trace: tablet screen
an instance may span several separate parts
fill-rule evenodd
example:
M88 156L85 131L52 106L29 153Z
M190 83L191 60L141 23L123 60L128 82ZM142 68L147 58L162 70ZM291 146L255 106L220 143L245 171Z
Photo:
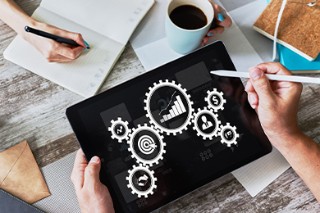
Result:
M140 76L89 99L69 108L67 114L69 120L82 148L88 159L95 155L99 156L102 160L101 180L109 189L117 212L146 212L156 209L217 178L258 158L271 151L271 146L263 132L255 111L250 106L247 101L247 96L242 83L239 78L230 78L211 75L209 71L221 69L236 70L222 42L216 42L197 51Z

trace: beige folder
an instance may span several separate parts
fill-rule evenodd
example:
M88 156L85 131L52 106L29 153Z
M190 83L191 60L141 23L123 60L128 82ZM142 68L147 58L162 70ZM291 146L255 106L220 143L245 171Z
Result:
M37 201L50 195L50 193L45 181L28 144L26 140L0 153L0 188L21 199L29 203L33 203Z

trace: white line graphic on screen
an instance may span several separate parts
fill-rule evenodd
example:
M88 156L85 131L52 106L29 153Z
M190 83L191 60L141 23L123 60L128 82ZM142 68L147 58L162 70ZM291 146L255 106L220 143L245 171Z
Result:
M176 92L176 90L171 96L171 98L168 104L165 108L160 111L159 115L161 115L163 111L167 110L171 103L173 99Z
M140 137L138 141L138 146L140 150L143 154L151 154L157 147L157 145L156 145L154 140L152 139L153 138L147 135L144 135Z
M163 115L161 120L159 121L162 123L178 116L186 112L186 109L181 99L180 95L175 96L173 95L177 92L175 91L171 97L171 99L167 107L159 113L160 116L162 112L165 111L169 110L169 113L170 114L167 114ZM174 97L176 98L176 101L174 101L172 107L169 109L169 107Z

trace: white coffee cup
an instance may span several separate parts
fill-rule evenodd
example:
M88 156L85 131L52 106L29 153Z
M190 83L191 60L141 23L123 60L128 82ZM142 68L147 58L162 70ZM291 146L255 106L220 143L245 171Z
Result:
M191 52L199 47L203 38L209 30L214 17L214 12L213 8L211 4L208 0L172 0L169 1L166 13L165 27L167 40L171 48L178 53L182 54L186 54ZM170 17L171 12L176 8L183 5L190 5L196 7L202 11L206 17L207 21L206 25L200 28L196 29L185 29L180 27L173 23Z

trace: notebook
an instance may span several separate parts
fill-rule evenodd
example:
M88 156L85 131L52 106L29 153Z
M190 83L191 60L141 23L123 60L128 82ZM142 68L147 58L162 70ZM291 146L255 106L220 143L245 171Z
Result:
M319 23L320 15L320 3L312 7L307 5L307 2L303 1L287 1L281 20L279 27L279 30L277 38L279 43L310 61L316 60L320 52L320 21ZM276 22L282 1L283 0L272 0L268 5L260 16L255 22L253 27L255 30L269 38L273 39Z
M320 53L316 58L319 46L310 44L308 39L312 38L313 33L314 34L320 33L319 28L313 26L311 21L311 25L305 24L303 22L307 16L320 16L319 6L309 7L303 2L293 2L287 1L285 8L285 14L291 14L296 13L298 19L293 21L287 20L289 16L283 16L281 19L281 23L286 23L279 31L283 30L281 37L282 40L278 40L277 49L280 63L292 72L304 74L309 73L316 73L320 72ZM252 27L257 31L269 38L273 39L272 30L274 30L275 20L276 16L275 15L276 11L279 11L279 7L282 2L274 0L272 5L269 5L263 12ZM301 32L288 34L288 27L293 29L305 30L311 31L311 34L304 34ZM298 49L303 49L309 54L313 55L311 58L302 53ZM304 25L302 28L299 28L300 23ZM294 40L290 41L290 37L295 38ZM320 40L312 40L316 43ZM299 48L292 47L291 44ZM268 4L271 0L267 0ZM271 18L274 21L270 21Z
M3 213L44 213L44 212L34 206L23 201L16 197L1 189L0 190L0 204L1 208L0 212Z
M79 58L70 63L50 63L32 46L18 35L4 52L4 57L9 60L35 73L78 94L85 97L90 97L96 93L104 81L113 66L123 51L131 35L139 23L154 3L154 0L97 0L93 1L81 0L57 0L53 1L49 0L42 0L41 4L32 15L35 19L67 30L81 33L86 41L90 44L91 49L83 52Z
M282 64L288 69L292 72L297 74L318 73L320 73L320 53L319 55L315 60L311 61L308 60L286 47L280 44L277 44L277 47L279 56L279 60L281 64Z

